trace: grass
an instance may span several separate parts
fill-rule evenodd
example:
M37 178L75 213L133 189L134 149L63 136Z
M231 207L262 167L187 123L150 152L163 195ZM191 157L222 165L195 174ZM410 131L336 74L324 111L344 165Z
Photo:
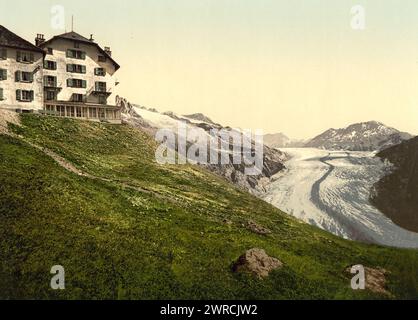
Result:
M270 205L236 188L222 179L198 167L190 166L160 166L154 160L155 142L144 133L128 126L107 125L74 120L22 115L22 127L10 125L10 129L25 138L19 139L0 134L0 298L7 299L294 299L373 299L388 298L368 291L353 291L350 287L350 275L343 271L351 264L363 264L370 267L382 267L391 272L388 278L388 290L398 299L418 298L418 252L363 244L344 240L293 219ZM286 267L275 271L265 280L259 280L247 274L232 274L230 265L246 250L255 247L265 249L268 254L281 260ZM112 180L108 182L78 176L65 170L45 154L29 145L26 141L49 148L89 174ZM64 266L66 274L66 290L54 291L50 289L51 267L58 264ZM273 231L267 236L258 235L247 229L246 225L250 219ZM150 192L141 192L128 188L126 184L139 187ZM227 218L232 224L224 223Z

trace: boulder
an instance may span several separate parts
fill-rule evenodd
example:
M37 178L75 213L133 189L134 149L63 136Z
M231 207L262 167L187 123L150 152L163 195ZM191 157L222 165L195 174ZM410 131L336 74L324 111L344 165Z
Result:
M247 225L247 228L253 232L260 235L266 235L271 233L272 232L268 229L262 226L251 220L250 220Z
M388 273L388 271L382 268L376 268L364 267L365 275L365 288L375 293L391 296L390 291L389 293L386 289L386 276ZM350 272L351 268L350 266L349 268L345 271Z
M263 249L254 248L247 251L241 256L238 259L233 265L232 269L234 273L241 272L249 272L260 279L265 278L269 275L270 272L283 266L283 263L277 259L269 256L266 253Z

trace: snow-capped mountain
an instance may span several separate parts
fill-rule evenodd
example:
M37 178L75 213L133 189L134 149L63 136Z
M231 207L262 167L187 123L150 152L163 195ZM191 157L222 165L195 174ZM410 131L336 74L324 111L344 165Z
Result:
M182 134L178 130L180 122L186 125L186 133L196 128L200 136L204 136L209 141L217 140L215 143L209 145L210 151L218 152L226 152L220 150L215 146L221 137L215 137L209 132L213 129L222 130L220 129L235 130L216 123L206 116L202 114L195 114L184 116L178 115L172 112L167 112L161 113L154 109L151 109L131 104L127 100L117 97L117 104L122 107L122 120L132 126L137 127L153 136L154 136L158 129L169 129L177 135ZM253 192L262 192L265 184L274 175L285 168L283 164L286 159L286 155L278 150L264 146L263 151L263 165L262 172L259 176L245 175L245 170L247 166L244 163L240 164L207 164L203 166L208 169L224 177L238 186ZM183 137L187 142L187 148L194 143L195 136L191 139L187 134ZM232 158L236 151L230 145L229 157ZM243 149L240 150L242 158L251 151ZM254 145L254 141L248 141L250 145ZM175 145L171 148L176 149ZM244 140L247 137L242 136Z
M403 132L387 126L379 122L373 121L349 125L347 128L337 129L330 129L319 135L308 142L305 147L317 148L331 150L369 151L382 150L412 138L413 136L408 133Z
M288 148L299 147L303 147L306 142L302 140L293 140L288 137L283 133L278 133L274 134L268 134L264 135L264 143L268 146L272 148Z

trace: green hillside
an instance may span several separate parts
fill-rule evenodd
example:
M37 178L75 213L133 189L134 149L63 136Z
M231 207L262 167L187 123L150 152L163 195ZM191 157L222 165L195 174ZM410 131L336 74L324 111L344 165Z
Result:
M350 276L344 269L353 264L363 264L369 267L382 267L389 271L387 288L394 298L418 298L418 251L393 249L346 241L293 219L266 203L236 188L220 178L198 167L188 166L160 166L154 162L154 152L156 145L148 135L128 126L117 126L63 119L24 115L21 119L21 126L10 125L8 129L21 137L0 135L0 298L82 299L341 299L388 298L368 291L351 291ZM261 248L284 263L284 268L272 272L268 278L260 280L250 275L232 273L231 264L249 248ZM66 273L66 290L54 291L49 288L51 267L58 264L64 266ZM58 154L85 175L78 175L65 169L45 153ZM260 235L251 231L247 226L250 220L271 230L271 234Z

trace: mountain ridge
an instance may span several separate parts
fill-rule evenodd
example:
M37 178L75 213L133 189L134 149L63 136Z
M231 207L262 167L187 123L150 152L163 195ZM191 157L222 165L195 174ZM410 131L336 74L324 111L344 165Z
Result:
M376 151L385 149L401 142L412 138L413 137L410 133L402 132L377 121L366 121L368 122L363 122L352 124L344 128L336 129L332 128L327 130L315 137L305 144L305 147L317 148L331 150L369 151Z
M212 129L220 130L224 129L230 131L241 133L228 126L223 126L214 122L208 117L201 113L184 116L177 115L172 111L161 113L154 109L147 108L132 104L124 98L118 97L118 103L122 108L123 121L146 131L154 138L158 129L171 129L177 136L177 131L179 122L185 123L188 130L193 129L197 129L201 135L209 140L213 138L211 134ZM241 188L254 193L264 192L264 186L273 176L285 168L284 162L287 156L282 152L266 145L263 145L263 167L260 174L255 176L245 174L245 170L247 166L243 163L237 164L212 164L208 161L206 165L202 165L211 171L225 178ZM192 143L186 136L188 146ZM244 156L244 150L241 150L241 155ZM176 150L176 145L171 147ZM254 145L253 139L250 145ZM233 155L231 151L230 158Z

